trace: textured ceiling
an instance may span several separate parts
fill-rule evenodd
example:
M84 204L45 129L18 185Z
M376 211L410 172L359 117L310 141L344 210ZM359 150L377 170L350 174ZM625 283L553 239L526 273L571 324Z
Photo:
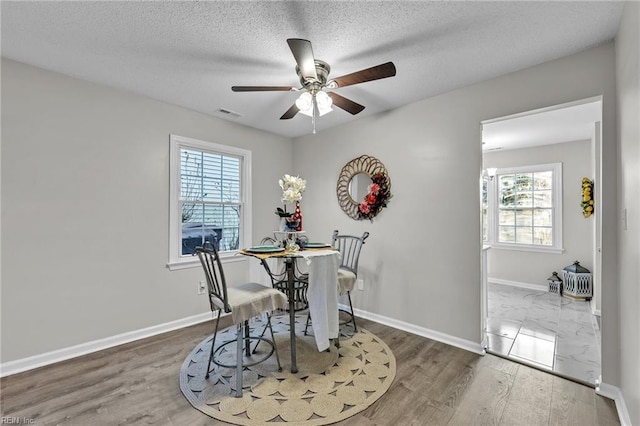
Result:
M335 90L341 94L367 107L357 117L337 108L317 121L318 131L467 85L581 51L614 39L621 17L623 2L600 2L481 2L477 1L397 2L278 1L242 2L15 2L1 1L2 55L11 59L143 95L281 135L292 137L311 133L311 119L301 114L290 120L278 119L295 101L296 92L232 93L231 85L254 85L299 86L294 59L286 43L286 38L303 38L312 41L315 57L331 64L331 78L390 61L395 62L397 76ZM220 113L220 108L236 112L241 116L233 118Z

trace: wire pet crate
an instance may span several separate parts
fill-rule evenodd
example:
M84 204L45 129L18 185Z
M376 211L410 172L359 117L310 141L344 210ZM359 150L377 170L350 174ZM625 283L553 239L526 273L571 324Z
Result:
M576 260L573 264L563 268L563 278L562 295L565 296L580 300L591 300L593 291L592 288L592 276L590 271L580 265Z

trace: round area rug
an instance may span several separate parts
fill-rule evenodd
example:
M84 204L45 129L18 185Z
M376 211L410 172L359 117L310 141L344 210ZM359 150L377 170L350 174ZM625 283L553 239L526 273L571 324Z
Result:
M396 361L389 347L375 335L362 329L353 334L353 329L341 328L340 347L332 346L329 351L318 352L310 326L308 336L304 336L306 315L296 315L296 333L298 373L290 373L289 315L272 316L272 324L283 370L278 372L275 354L264 362L245 369L243 376L243 398L235 398L235 369L220 367L212 363L215 369L211 371L209 379L204 378L206 371L212 336L199 343L185 360L180 371L180 385L181 391L194 408L216 419L239 425L268 425L282 423L301 425L324 425L339 421L359 413L380 398L389 388L396 375ZM226 346L219 358L223 364L236 364L235 343ZM235 325L218 332L216 347L222 342L235 339ZM266 343L260 343L255 355L256 359L270 349ZM251 324L253 334L262 332L264 322L257 321Z

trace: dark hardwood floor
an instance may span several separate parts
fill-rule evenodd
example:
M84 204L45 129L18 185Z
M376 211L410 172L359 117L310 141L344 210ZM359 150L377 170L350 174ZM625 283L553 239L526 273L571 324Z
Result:
M593 389L493 355L482 356L360 318L359 324L383 339L393 351L397 361L397 376L390 389L382 398L362 412L337 424L346 425L462 425L481 424L516 425L618 425L619 421L613 401L596 395ZM148 424L187 426L222 424L191 407L180 391L178 377L180 366L190 351L212 331L212 323L208 322L0 379L3 423L6 416L30 420L33 425L75 425L86 426Z

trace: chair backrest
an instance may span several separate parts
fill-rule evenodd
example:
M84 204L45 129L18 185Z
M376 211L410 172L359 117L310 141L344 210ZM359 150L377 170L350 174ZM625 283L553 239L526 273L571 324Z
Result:
M364 232L363 236L341 235L339 234L338 230L334 230L332 238L332 245L341 252L341 263L340 267L347 269L357 275L359 259L362 247L369 235L369 232Z
M219 309L214 303L214 297L223 302L224 312L232 312L228 302L228 297L226 281L223 268L217 251L214 245L206 241L204 246L195 248L195 252L198 256L203 267L207 283L209 295L209 299L212 311Z

